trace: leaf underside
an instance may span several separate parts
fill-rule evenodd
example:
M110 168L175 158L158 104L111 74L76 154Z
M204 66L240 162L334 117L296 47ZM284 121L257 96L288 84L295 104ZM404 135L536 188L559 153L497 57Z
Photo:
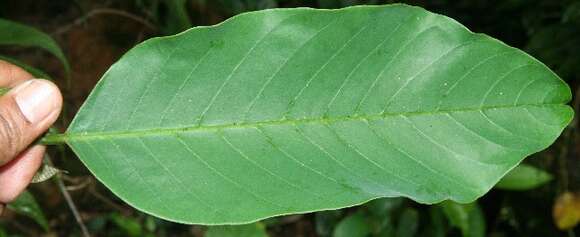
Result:
M195 28L174 36L151 39L131 50L105 74L83 106L65 135L67 142L99 180L125 201L142 211L177 222L204 224L241 224L273 216L347 207L380 197L405 196L422 203L434 203L449 199L460 202L470 202L484 194L507 172L527 156L545 148L554 141L574 115L566 104L571 96L568 86L545 66L521 51L482 34L474 34L452 19L407 5L353 7L337 10L318 10L305 8L266 10L239 15L216 26Z

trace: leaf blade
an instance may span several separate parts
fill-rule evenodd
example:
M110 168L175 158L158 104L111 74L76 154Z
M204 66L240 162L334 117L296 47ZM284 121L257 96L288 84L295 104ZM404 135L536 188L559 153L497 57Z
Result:
M42 227L43 230L48 232L50 228L48 221L45 216L44 213L37 202L34 196L29 191L25 191L20 194L18 198L8 205L8 208L14 211L19 214L24 215L34 220L38 225Z
M239 15L217 26L197 28L175 36L149 40L133 49L108 71L91 94L65 135L67 142L98 179L123 199L140 210L178 222L212 224L241 224L272 216L340 208L359 204L380 197L406 196L423 203L433 203L448 199L468 203L485 193L508 171L526 156L547 147L570 121L573 111L565 104L570 98L569 88L546 67L522 52L486 36L472 33L453 20L407 5L355 7L338 10L290 9L269 10Z
M48 35L32 27L15 22L4 19L0 19L0 30L2 33L0 36L0 45L13 45L29 47L39 47L49 52L59 59L68 74L70 71L70 66L64 54L56 42Z
M542 170L529 165L524 164L520 164L513 169L496 184L495 188L520 191L533 189L545 184L552 180L552 176L548 173Z

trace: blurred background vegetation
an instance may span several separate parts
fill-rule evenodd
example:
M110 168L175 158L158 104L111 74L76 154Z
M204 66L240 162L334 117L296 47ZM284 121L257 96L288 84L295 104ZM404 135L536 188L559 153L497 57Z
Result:
M580 232L577 225L580 220L580 165L577 121L575 119L554 145L526 160L527 166L521 167L476 203L462 205L450 202L429 206L418 204L406 199L396 198L375 200L362 206L340 210L273 218L252 225L227 227L210 227L183 225L167 222L147 215L133 209L113 195L89 173L68 148L53 149L50 154L54 166L66 171L46 182L31 185L28 192L21 196L0 219L0 236L82 236L88 232L94 236L207 236L211 237L246 236L335 236L339 237L378 236L491 236L495 237L526 236L577 236ZM194 26L215 24L242 12L278 7L294 7L337 8L361 4L383 4L397 1L365 0L156 0L43 0L0 0L0 18L36 28L54 39L64 53L62 58L57 51L22 46L46 46L46 40L30 44L17 43L10 45L2 42L2 38L10 37L9 30L0 27L0 58L19 61L30 66L36 75L53 78L62 89L66 101L63 115L55 127L62 132L97 81L109 66L133 46L151 37L174 34ZM572 87L574 98L572 104L578 112L578 80L580 69L580 0L443 0L421 1L403 1L452 17L476 32L486 33L510 45L524 50L549 66Z

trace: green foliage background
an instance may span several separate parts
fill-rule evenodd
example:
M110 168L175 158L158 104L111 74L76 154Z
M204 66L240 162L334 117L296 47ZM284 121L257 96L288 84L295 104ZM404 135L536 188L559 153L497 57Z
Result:
M44 1L22 0L18 1L0 1L0 17L32 26L51 35L61 47L70 64L70 78L58 59L43 51L19 47L0 47L0 54L43 70L60 84L66 99L65 110L56 127L64 129L103 72L128 49L147 38L177 33L192 26L216 24L240 12L276 7L299 7L336 8L360 4L384 4L398 1L320 0L316 1L296 0L134 0L127 1L61 0ZM547 172L554 178L546 184L523 191L495 189L479 200L477 204L461 205L450 203L432 206L420 205L404 199L381 199L356 208L269 219L259 224L240 227L239 231L247 236L261 236L265 230L270 236L572 236L580 233L577 228L562 232L555 225L552 216L554 201L560 193L578 191L580 180L576 122L573 123L556 144L528 160L529 164ZM438 0L434 1L403 1L454 18L475 32L485 33L526 51L553 69L576 91L580 56L580 1L574 0ZM134 210L119 200L93 178L68 149L62 148L50 152L57 167L69 171L63 177L90 232L96 236L204 236L207 227L174 224L151 217ZM56 186L53 182L31 185L30 191L36 199L48 222L39 225L23 211L13 210L0 218L0 236L37 236L41 235L80 236L81 232ZM236 229L219 227L209 233L235 233ZM573 105L577 110L579 104L576 98Z

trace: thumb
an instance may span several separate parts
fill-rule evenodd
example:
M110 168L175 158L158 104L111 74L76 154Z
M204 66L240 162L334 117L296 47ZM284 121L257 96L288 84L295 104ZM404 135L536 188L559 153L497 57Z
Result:
M6 94L0 98L0 167L11 160L31 144L55 122L60 112L62 104L62 97L57 87L50 81L38 79L33 79L21 83L12 89Z

